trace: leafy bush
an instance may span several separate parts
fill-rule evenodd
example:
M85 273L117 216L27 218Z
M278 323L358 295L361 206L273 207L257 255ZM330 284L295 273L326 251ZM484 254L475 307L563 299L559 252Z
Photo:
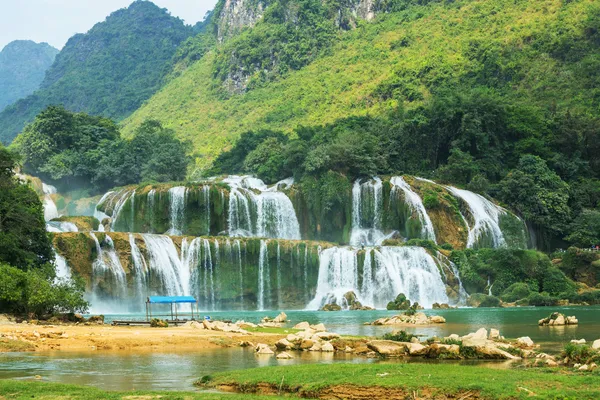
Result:
M387 333L383 335L382 339L400 342L409 342L414 338L418 338L418 336L411 334L410 334L403 330L399 330L391 333Z
M484 297L478 307L483 308L501 307L500 306L500 302L501 303L500 299L494 296L488 296L490 295Z
M558 298L549 295L548 293L543 292L541 293L533 293L529 295L528 300L528 304L531 306L555 306L558 302Z
M503 301L508 302L514 302L518 300L526 298L530 295L531 291L529 287L526 283L521 282L517 282L508 287L503 293L500 297Z
M575 364L575 363L584 364L595 362L597 363L600 362L600 352L594 350L588 345L580 345L572 343L567 343L562 352L562 357L568 357L570 363Z
M155 318L152 318L150 322L150 326L156 328L167 328L169 325L167 321Z

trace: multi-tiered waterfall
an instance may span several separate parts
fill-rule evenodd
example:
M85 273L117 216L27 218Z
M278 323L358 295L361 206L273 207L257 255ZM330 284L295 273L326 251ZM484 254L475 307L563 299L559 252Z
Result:
M139 311L147 295L194 295L205 310L234 309L318 308L332 301L344 307L344 294L353 291L364 306L383 307L399 293L404 293L413 301L428 307L435 302L457 302L464 297L457 270L441 253L402 243L411 239L425 239L442 244L453 238L452 244L457 247L508 246L518 242L507 240L503 225L520 228L523 224L519 219L484 197L471 192L412 177L372 178L355 182L346 195L352 208L333 210L352 224L345 234L350 246L307 240L319 232L323 223L306 205L310 200L290 179L269 187L258 179L246 176L231 176L224 179L211 179L193 184L175 185L162 184L123 188L105 194L99 202L95 215L103 223L97 233L62 228L73 232L56 234L57 251L66 262L60 266L86 278L94 311ZM75 254L88 247L90 253L85 257ZM94 260L88 267L75 260ZM436 201L423 202L424 194Z

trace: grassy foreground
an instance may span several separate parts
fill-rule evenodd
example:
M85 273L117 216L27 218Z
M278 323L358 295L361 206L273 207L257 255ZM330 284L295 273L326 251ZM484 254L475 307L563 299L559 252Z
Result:
M424 398L449 398L521 399L534 396L539 399L600 399L600 373L584 374L555 369L498 369L474 366L463 366L455 364L414 364L335 364L331 365L317 364L282 367L272 367L220 373L203 379L207 386L247 393L294 393L302 397L323 398Z
M167 400L194 400L198 399L207 400L229 399L233 400L244 399L271 400L277 398L272 396L256 396L239 394L226 394L199 392L151 392L147 391L113 392L105 391L92 387L40 382L7 380L0 380L0 400L21 400L34 398L40 400L53 400L57 399L66 400L82 400L111 399L146 400L156 399Z

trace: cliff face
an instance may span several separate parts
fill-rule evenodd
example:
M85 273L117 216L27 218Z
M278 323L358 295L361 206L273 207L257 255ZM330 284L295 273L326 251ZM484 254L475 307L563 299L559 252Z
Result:
M217 36L220 43L239 32L243 29L249 27L253 27L265 14L267 8L276 3L271 0L221 0L216 8L218 13L217 17ZM361 19L371 21L375 16L374 0L350 0L342 1L336 4L331 4L326 0L321 0L321 5L329 11L330 16L334 19L337 26L344 29L353 28L356 24L356 19ZM291 1L284 4L279 3L284 10L285 19L297 22L298 16L296 12L298 5Z
M221 7L217 19L217 35L219 43L239 32L246 27L252 27L257 21L263 17L265 9L271 3L266 0L220 0L220 4L217 5L217 8Z

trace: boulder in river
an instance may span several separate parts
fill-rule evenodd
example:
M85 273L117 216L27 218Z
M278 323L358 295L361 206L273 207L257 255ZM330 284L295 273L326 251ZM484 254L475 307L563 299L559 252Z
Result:
M557 312L553 312L549 317L539 320L538 323L541 326L556 326L573 325L577 325L579 320L574 316L566 316L563 314Z

